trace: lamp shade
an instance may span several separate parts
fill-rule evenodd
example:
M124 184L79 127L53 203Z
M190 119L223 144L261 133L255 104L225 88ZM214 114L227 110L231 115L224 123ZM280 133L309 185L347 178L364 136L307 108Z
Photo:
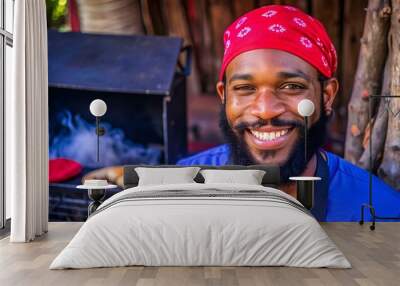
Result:
M310 100L306 99L304 99L300 101L298 105L298 112L301 116L305 117L306 116L310 116L314 113L315 109L314 103Z
M96 99L92 101L90 105L90 110L91 114L97 117L101 117L102 116L106 113L107 109L107 105L106 104L103 100L99 99Z

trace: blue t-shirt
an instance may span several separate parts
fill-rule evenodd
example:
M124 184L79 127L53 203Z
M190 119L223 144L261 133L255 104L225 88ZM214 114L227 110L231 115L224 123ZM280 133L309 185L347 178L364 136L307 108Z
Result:
M365 170L356 166L334 154L321 150L326 154L327 160L327 164L326 176L321 172L322 164L317 163L317 168L316 175L323 177L323 181L329 182L326 186L326 196L322 194L315 204L313 214L321 221L337 221L341 222L350 221L356 221L360 220L361 212L361 204L368 203L369 197L369 173ZM376 215L383 217L400 217L400 192L395 190L391 187L375 176L374 175L372 184L373 188L373 206L375 207ZM176 163L179 165L212 165L217 166L230 164L230 150L227 144L218 146L181 160ZM369 209L365 209L365 214L364 219L367 221L371 219Z

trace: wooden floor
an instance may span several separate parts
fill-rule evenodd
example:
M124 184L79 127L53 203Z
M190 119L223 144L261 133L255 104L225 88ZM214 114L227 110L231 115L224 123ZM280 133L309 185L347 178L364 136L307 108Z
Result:
M48 234L39 239L27 244L10 244L8 237L0 241L0 286L35 285L69 286L82 285L135 285L139 286L165 285L169 286L190 285L225 285L229 286L240 285L258 286L265 285L379 285L387 286L400 284L400 223L379 223L375 232L370 231L367 225L361 226L356 223L330 223L322 224L324 228L351 262L354 268L348 270L332 269L312 269L281 267L132 267L77 270L48 270L49 264L73 236L80 227L82 223L50 223Z

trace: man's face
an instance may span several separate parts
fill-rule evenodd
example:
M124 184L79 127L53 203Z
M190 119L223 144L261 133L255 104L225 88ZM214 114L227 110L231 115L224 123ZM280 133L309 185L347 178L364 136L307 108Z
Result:
M227 122L233 133L244 146L253 163L264 164L274 164L283 165L289 160L302 137L304 121L297 111L298 103L303 99L310 99L315 104L315 112L309 119L309 127L317 123L321 117L321 106L329 110L337 90L337 80L330 80L327 84L327 90L322 90L317 70L305 61L293 55L282 51L269 49L261 49L243 53L236 57L228 66L225 73L225 86L221 81L217 85L217 89L222 101L225 102L225 110Z

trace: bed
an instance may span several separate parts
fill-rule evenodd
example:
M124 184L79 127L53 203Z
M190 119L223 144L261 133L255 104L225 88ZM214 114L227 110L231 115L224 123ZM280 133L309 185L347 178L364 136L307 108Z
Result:
M136 171L138 166L125 166L124 171L124 182L126 189L108 199L91 215L72 240L50 265L50 269L109 267L137 265L152 266L273 266L351 268L350 263L309 212L300 202L275 187L279 184L279 168L272 166L227 166L221 167L199 166L199 169L222 169L227 170L260 169L265 171L260 185L229 183L205 183L202 175L198 172L193 183L138 185L139 177ZM181 168L177 166L163 166L173 168Z

